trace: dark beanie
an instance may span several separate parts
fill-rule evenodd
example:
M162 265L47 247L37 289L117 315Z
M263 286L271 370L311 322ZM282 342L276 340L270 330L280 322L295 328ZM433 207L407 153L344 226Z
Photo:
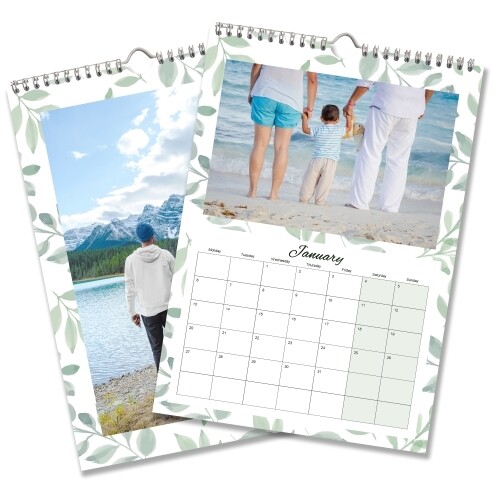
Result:
M154 230L152 226L150 224L146 223L141 223L137 225L136 230L136 234L139 240L143 243L149 241L154 234Z

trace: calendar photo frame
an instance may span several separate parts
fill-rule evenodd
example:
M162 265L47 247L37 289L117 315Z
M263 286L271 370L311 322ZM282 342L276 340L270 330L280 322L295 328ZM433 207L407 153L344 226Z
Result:
M421 378L414 391L420 397L411 426L404 434L384 430L360 429L344 422L321 425L292 417L273 419L270 412L253 407L233 408L226 422L268 430L276 430L347 442L421 453L427 452L442 347L472 147L483 69L477 65L458 67L456 62L449 68L414 60L394 62L392 52L387 59L354 50L342 57L328 43L324 51L314 40L327 40L323 37L306 37L300 47L291 45L292 33L283 32L282 43L278 44L271 30L252 28L249 33L259 33L263 36L246 37L244 29L236 34L231 25L217 24L217 34L211 34L206 57L198 119L203 135L194 139L198 161L189 172L186 205L179 243L183 253L183 265L177 266L173 285L175 306L179 311L177 317L168 316L168 330L177 340L167 350L175 360L182 356L183 341L187 333L183 328L187 323L192 293L188 285L192 283L197 256L200 251L217 251L225 242L235 240L241 243L238 252L252 254L252 249L285 245L290 249L304 244L315 254L347 253L369 261L374 255L402 269L406 266L427 263L427 274L432 291L426 312L433 318L427 345L422 347L426 357L420 373ZM294 227L278 227L203 213L226 64L228 60L265 64L353 78L420 87L458 94L458 116L455 122L436 248L421 248L355 237L343 236ZM229 405L218 402L207 402L206 398L183 398L170 383L170 377L160 375L157 382L163 387L170 384L166 393L155 399L154 411L180 415L195 411L200 412L200 418L211 419L211 411L229 411ZM174 364L174 372L178 373L181 367Z
M65 123L50 141L45 142L46 123L55 118L54 113L67 112L66 124L73 124L79 109L90 113L94 119L99 103L112 103L123 112L114 114L120 125L137 131L139 121L147 115L146 111L134 119L135 124L123 121L127 115L127 99L146 94L153 96L152 114L157 113L155 96L160 93L172 95L180 88L191 89L189 93L197 102L202 72L200 54L191 53L185 57L180 55L161 64L155 59L137 60L129 64L106 62L106 72L95 65L98 75L93 74L94 66L81 67L80 75L91 75L75 80L73 70L66 72L67 79L54 81L55 74L46 75L47 84L34 89L29 79L21 86L7 90L18 147L22 172L55 340L80 467L84 471L251 438L265 434L259 431L224 425L225 413L215 413L211 423L186 417L170 424L135 429L130 431L106 433L100 423L89 363L85 334L90 322L82 325L78 308L79 303L71 277L63 226L58 207L59 196L69 194L55 187L52 172L59 151L54 151L54 145L63 151L65 145L59 141ZM107 177L107 193L121 196L119 190L124 184L124 179L112 171L109 161L101 156L102 163L97 165L92 192L92 178L79 186L93 198L100 198ZM161 137L175 129L174 122L161 123L158 115L141 137L145 152L128 158L137 161L151 153L158 164L165 160L161 155ZM190 140L183 150L177 150L177 174L181 176L182 190L189 161ZM144 175L163 175L169 164L159 169L150 164L144 167ZM90 151L64 151L63 158L82 160ZM193 134L195 117L191 108L183 114ZM130 134L121 146L139 151ZM67 171L62 184L75 182L76 177ZM137 176L131 164L128 182ZM103 144L102 151L107 147L117 148L119 143ZM166 374L172 361L167 357L167 368L162 368ZM88 138L83 134L79 138L83 144ZM44 390L33 383L32 390ZM91 199L95 206L101 206L97 200ZM113 207L120 210L115 198ZM179 171L179 158L184 162ZM179 116L183 109L174 109ZM154 386L148 390L154 395ZM123 406L127 404L125 393ZM84 113L78 119L85 119Z

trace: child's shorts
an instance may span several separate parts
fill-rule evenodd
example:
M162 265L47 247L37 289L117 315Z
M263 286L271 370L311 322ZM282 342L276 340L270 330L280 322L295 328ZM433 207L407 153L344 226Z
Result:
M275 126L279 128L293 128L297 125L301 118L301 113L290 106L266 97L258 96L252 96L252 102L251 119L258 125L269 127Z

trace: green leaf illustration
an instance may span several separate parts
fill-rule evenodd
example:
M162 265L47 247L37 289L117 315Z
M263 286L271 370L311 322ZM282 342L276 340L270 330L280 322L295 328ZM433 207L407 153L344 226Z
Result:
M53 216L51 214L47 213L40 213L39 216L40 221L46 225L54 229L57 227L57 222Z
M398 442L397 437L391 436L387 436L387 438L393 448L394 449L398 449Z
M301 239L301 230L297 228L291 227L286 227L285 229L289 234L298 239Z
M451 229L453 222L453 215L451 211L449 210L448 209L445 213L444 218L444 223L446 231L449 232Z
M199 448L195 442L192 438L178 434L175 433L175 435L177 442L179 446L182 451L186 451Z
M390 74L389 76L388 67L386 64L386 66L383 73L382 74L379 78L378 81L380 82L387 83L391 83Z
M33 223L35 221L37 217L37 213L35 207L30 203L28 203L30 211L31 219Z
M204 67L205 72L210 69L216 60L218 53L218 45L216 45L211 47L206 51L205 60L205 69Z
M204 116L210 116L216 113L216 109L210 106L200 106L198 109L198 113Z
M36 194L36 192L34 184L28 181L24 181L26 193L27 193L27 196L35 196Z
M47 258L48 261L53 262L59 264L63 264L67 263L67 253L65 247L60 247L54 251L52 255Z
M60 296L61 299L66 300L72 301L76 300L76 298L75 293L73 289L71 289L67 291Z
M430 75L429 75L425 78L423 86L426 87L435 85L442 81L442 73L435 73Z
M346 431L354 435L365 435L369 434L368 432L352 430L348 430Z
M307 60L300 68L300 70L305 72L309 70L310 66L310 60Z
M440 340L433 336L431 336L429 346L429 351L435 358L440 359L441 355L442 348L442 344Z
M85 425L94 429L96 429L96 422L94 418L88 413L79 413L78 416L79 420Z
M253 416L253 427L259 429L269 431L270 429L270 425L268 420L266 417L258 416Z
M64 380L63 383L66 395L69 396L74 396L75 394L75 390L74 386L71 382Z
M77 444L77 450L78 456L81 456L87 452L89 447L88 439L85 439L85 440Z
M227 411L217 410L213 410L213 412L218 422L219 421L229 417L231 414L231 412Z
M159 78L162 83L167 87L171 87L175 81L178 73L178 69L175 62L165 61L164 63L159 65L158 72Z
M198 119L196 119L195 128L195 135L202 136L204 131L204 127L203 122L202 122Z
M228 45L232 47L239 48L244 48L249 46L250 45L248 41L244 38L240 38L232 36L231 37L227 37L221 38L222 41Z
M113 96L113 91L111 87L110 87L106 93L105 95L105 99L111 99Z
M181 83L184 84L190 83L194 82L194 79L191 77L186 68L184 68L184 75Z
M332 55L326 54L321 54L323 55L316 56L315 59L316 60L320 63L326 65L331 65L340 62L340 59Z
M272 428L271 430L274 432L283 432L284 425L283 424L283 420L281 419L275 419L273 423Z
M170 369L171 370L173 369L173 365L174 359L173 357L168 357L167 362Z
M54 332L55 334L59 328L61 324L62 317L61 316L61 312L59 304L57 305L51 309L50 314L52 324Z
M28 146L31 152L34 153L38 142L38 128L34 119L30 116L29 116L26 127L25 134L25 139Z
M222 60L219 64L213 75L212 80L212 88L213 94L214 96L218 94L218 93L221 89L223 80L224 70L224 60Z
M438 310L443 317L444 318L446 318L447 312L447 304L444 299L441 295L439 295L437 301L437 306Z
M472 144L472 140L468 137L460 132L456 132L456 136L459 143L459 147L462 152L467 156L469 157L471 156Z
M362 250L374 251L375 252L386 253L386 250L381 247L380 247L373 245L370 245L363 247Z
M306 240L304 241L309 241L312 235L312 231L307 229L303 229L301 232L301 239Z
M155 393L155 397L160 397L165 395L168 391L170 383L166 383L166 384L157 385Z
M121 87L128 87L136 83L140 80L140 78L136 76L127 76L120 79L115 82L115 85Z
M370 55L363 57L361 57L359 65L359 71L362 78L366 80L370 78L378 70L380 62L379 58L375 58Z
M436 374L429 379L429 380L422 390L424 392L435 393L437 378Z
M128 463L138 459L140 457L134 456L124 456L126 457L122 457L113 462L113 464L119 464Z
M244 440L266 435L267 433L266 431L258 429L252 429L244 434L238 439L240 440Z
M169 316L176 318L179 318L181 313L181 309L179 308L169 308L168 313L169 311Z
M325 235L324 233L318 233L318 234L314 239L313 241L315 242L324 244L326 240Z
M77 327L73 319L69 315L66 322L65 333L65 341L68 348L73 354L76 347L78 334Z
M465 191L467 183L468 176L467 174L463 174L458 181L453 187L452 189L455 190Z
M156 438L154 432L149 428L145 428L140 431L137 438L137 447L140 452L146 457L150 455L154 451L156 447Z
M75 420L76 416L76 412L73 406L69 402L68 404L68 408L70 413L70 417L72 422Z
M204 68L205 64L205 55L201 56L198 62L195 67L198 68Z
M189 406L187 405L174 403L170 403L166 401L162 401L161 404L167 408L169 410L176 413L179 412L186 410Z
M425 450L427 447L427 440L415 440L411 447L411 451L414 452L425 451Z
M340 441L345 441L340 435L334 432L328 431L322 431L312 435L312 437Z
M57 109L61 109L57 106L53 105L48 104L50 105L45 105L38 108L32 110L39 114L43 113Z
M443 92L445 92L454 93L455 91L454 87L453 85L449 85L439 89Z
M32 164L27 166L22 169L23 175L28 176L34 175L38 173L40 169L40 166L38 165Z
M39 257L43 256L49 249L50 245L49 240L45 240L41 242L41 243L37 245L37 250Z
M478 103L476 99L473 95L469 93L468 99L467 101L468 107L471 112L474 116L477 116L477 113Z
M92 454L85 459L91 461L98 464L103 464L109 461L113 456L118 449L118 445L103 445L94 450Z
M76 374L79 371L80 367L79 365L72 364L64 366L61 371L62 371L63 375L67 375L68 376Z
M397 70L397 71L407 75L418 75L430 70L431 70L431 67L426 65L424 62L416 63L411 61L402 64Z
M35 89L25 93L22 97L22 100L35 101L40 100L45 98L50 94L47 91L39 89Z
M188 251L188 247L187 246L177 250L176 256L175 259L175 271L177 271L182 268L186 260L187 255Z
M209 216L208 219L209 222L213 224L220 225L226 225L231 223L232 221L233 220L222 217Z
M22 123L22 111L20 105L17 105L11 112L11 118L13 123L14 133L17 134L21 127Z
M203 447L210 446L210 441L208 437L204 431L202 430L200 430L199 442L199 446L200 448Z
M203 155L199 155L198 157L198 161L203 170L207 173L208 173L210 166L210 161L208 157Z

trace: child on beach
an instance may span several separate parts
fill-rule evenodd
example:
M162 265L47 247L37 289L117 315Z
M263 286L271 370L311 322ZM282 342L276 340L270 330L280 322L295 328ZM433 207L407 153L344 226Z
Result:
M308 166L303 179L299 194L299 201L302 203L308 203L315 194L315 203L318 205L324 205L331 188L336 169L337 163L340 157L341 141L343 130L339 123L339 107L329 104L323 107L321 114L322 125L309 128L308 122L309 118L308 114L302 114L302 131L306 134L311 135L314 140L312 158Z

